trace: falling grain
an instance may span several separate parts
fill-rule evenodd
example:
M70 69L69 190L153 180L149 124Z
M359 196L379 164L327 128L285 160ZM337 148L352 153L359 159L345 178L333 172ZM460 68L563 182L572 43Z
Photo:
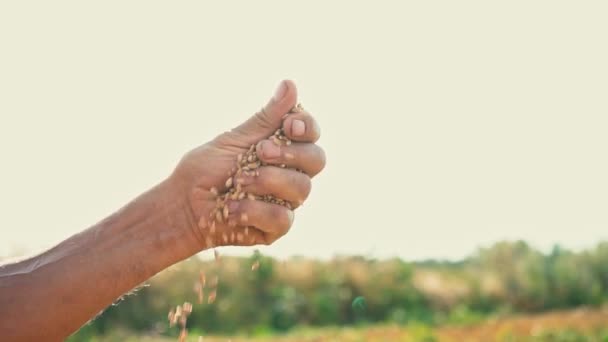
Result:
M202 285L200 282L196 282L194 287L194 291L197 295L198 302L200 305L203 301L203 290Z
M203 271L200 271L199 274L199 280L202 287L204 288L206 284L206 277Z
M210 304L211 304L215 301L217 293L216 290L212 290L208 297L207 303Z
M210 287L215 288L218 286L219 282L219 277L217 275L213 277L210 283Z
M256 260L251 266L251 270L254 271L258 269L260 265L259 261Z

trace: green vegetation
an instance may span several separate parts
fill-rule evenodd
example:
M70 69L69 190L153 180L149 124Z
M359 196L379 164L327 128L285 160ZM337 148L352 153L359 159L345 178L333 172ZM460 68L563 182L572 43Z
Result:
M533 313L584 306L598 307L608 302L608 243L602 243L590 250L577 253L556 247L548 254L544 254L522 242L501 242L489 248L480 249L476 254L460 262L430 262L410 263L397 259L380 261L358 257L343 257L327 262L296 258L281 262L257 253L249 258L222 258L220 264L195 258L181 263L155 276L149 283L110 308L72 337L72 341L89 341L92 337L124 331L142 335L176 337L179 329L168 327L167 312L176 305L188 301L194 303L194 310L188 321L190 336L221 334L265 337L308 327L337 326L365 327L371 324L394 324L408 327L408 334L419 336L416 340L434 341L433 327L448 325L470 326L489 318L521 313ZM200 271L210 275L219 275L218 298L212 305L197 303L194 285ZM571 330L553 331L536 334L530 341L608 341L606 330L593 332L593 338ZM252 272L251 265L257 259L261 266ZM508 330L500 340L510 341Z

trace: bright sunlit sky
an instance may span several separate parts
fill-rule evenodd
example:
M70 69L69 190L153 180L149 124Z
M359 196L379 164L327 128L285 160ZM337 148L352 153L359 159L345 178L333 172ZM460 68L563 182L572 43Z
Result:
M0 13L0 257L20 249L35 250L48 247L102 219L168 175L183 153L246 119L267 101L280 79L291 78L298 84L303 105L319 119L328 160L327 170L316 179L310 199L298 213L292 232L263 252L278 256L330 257L335 254L363 254L376 257L433 258L459 258L500 239L524 239L545 250L556 242L572 248L586 248L608 237L608 90L607 5L603 2L519 1L502 2L368 1L270 1L145 1L75 1L1 2ZM251 253L248 249L228 253Z

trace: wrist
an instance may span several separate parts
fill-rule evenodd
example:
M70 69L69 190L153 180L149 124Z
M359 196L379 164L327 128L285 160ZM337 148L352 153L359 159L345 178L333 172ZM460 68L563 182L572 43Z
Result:
M166 235L174 237L176 246L171 246L171 248L177 247L180 251L176 251L176 262L189 257L201 251L201 237L198 231L194 214L190 205L188 193L177 181L172 175L157 185L151 192L155 198L154 202L158 202L157 211L164 213L165 219L165 226L159 227Z

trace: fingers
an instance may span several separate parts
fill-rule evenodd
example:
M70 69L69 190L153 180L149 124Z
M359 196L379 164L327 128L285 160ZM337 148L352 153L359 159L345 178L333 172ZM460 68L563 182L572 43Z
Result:
M265 166L258 169L258 175L242 175L235 179L236 184L241 184L243 191L249 193L261 196L264 195L273 195L278 198L285 200L291 203L293 208L297 207L305 201L311 190L311 180L309 176L300 172L294 170L272 166Z
M228 212L224 219L219 222L213 219L207 221L206 217L201 218L198 224L200 230L203 235L204 245L207 248L213 248L219 246L235 245L236 246L249 246L257 244L270 244L277 240L288 232L294 220L294 212L281 205L274 204L257 200L244 199L240 200L230 201L225 208Z
M307 142L314 143L320 138L320 127L311 115L305 112L304 112L287 115L282 126L286 136L291 140L301 142Z
M242 225L246 225L253 226L266 233L274 235L281 236L287 233L293 222L294 216L293 211L286 208L286 207L280 205L254 200L241 200L237 209L234 213L238 215L238 222Z
M285 146L279 146L268 140L259 143L257 149L260 153L258 155L262 161L275 165L283 165L302 170L312 177L320 172L325 167L325 153L320 147L310 144L316 142L320 136L320 130L319 126L312 116L306 112L290 114L286 116L283 123L283 130L286 136L291 140L301 142Z
M244 200L232 202L233 209L231 211L229 220L233 220L239 227L234 229L235 232L233 241L228 242L239 245L266 244L270 244L277 240L288 232L294 220L294 215L293 211L288 209L283 206L255 200ZM240 239L238 233L243 233ZM230 236L233 236L231 231Z
M258 157L264 162L274 165L284 165L287 167L301 170L312 177L319 173L325 166L326 161L325 154L322 148L314 144L308 143L296 143L286 146L279 146L269 140L263 140L257 144Z

